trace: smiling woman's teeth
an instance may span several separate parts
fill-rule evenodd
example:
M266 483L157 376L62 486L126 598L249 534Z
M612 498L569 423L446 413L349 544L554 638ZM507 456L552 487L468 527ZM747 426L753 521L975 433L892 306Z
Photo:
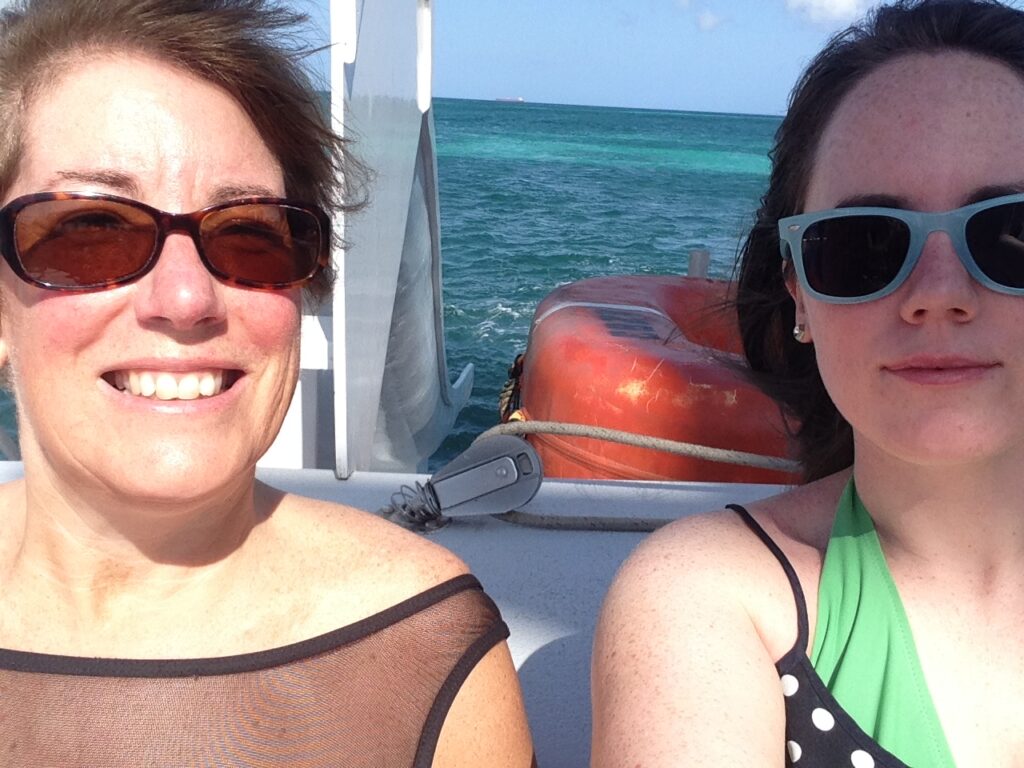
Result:
M115 387L134 396L163 400L192 400L202 397L211 397L223 391L224 376L222 371L179 374L167 372L141 371L119 371L114 374Z

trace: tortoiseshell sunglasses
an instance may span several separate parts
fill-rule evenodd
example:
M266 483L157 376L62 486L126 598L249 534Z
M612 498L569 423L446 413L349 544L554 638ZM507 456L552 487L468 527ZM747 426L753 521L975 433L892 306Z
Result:
M189 234L206 269L225 283L259 289L282 289L307 283L330 259L330 220L324 211L315 206L279 198L251 197L218 204L190 213L170 214L130 199L101 193L55 192L21 196L0 209L0 247L4 258L19 278L39 287L59 291L79 291L112 288L137 280L154 267L168 233L177 232Z

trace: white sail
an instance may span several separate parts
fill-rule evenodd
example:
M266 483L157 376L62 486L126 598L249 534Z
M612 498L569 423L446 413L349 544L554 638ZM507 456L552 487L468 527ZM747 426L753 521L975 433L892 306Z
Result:
M433 13L429 0L331 0L331 110L337 129L353 140L355 152L374 174L367 210L336 222L350 248L336 255L338 279L331 305L305 321L301 385L281 435L260 466L332 468L341 479L358 470L414 471L426 468L426 461L450 431L472 388L473 368L467 365L453 385L449 380L444 341L440 235L431 87Z

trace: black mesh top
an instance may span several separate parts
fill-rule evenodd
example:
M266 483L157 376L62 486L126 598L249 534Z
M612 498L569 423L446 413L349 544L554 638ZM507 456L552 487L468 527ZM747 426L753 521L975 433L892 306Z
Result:
M314 638L271 650L235 656L190 660L128 660L79 658L0 649L0 766L62 766L247 766L417 768L431 764L441 725L458 690L476 663L509 633L496 608L474 577L464 574L357 623Z

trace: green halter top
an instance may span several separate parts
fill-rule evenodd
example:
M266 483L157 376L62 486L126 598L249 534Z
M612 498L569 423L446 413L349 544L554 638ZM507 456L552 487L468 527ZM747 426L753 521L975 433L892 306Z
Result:
M876 742L914 768L956 768L928 690L904 608L886 563L871 517L859 499L852 479L840 498L823 565L818 592L818 614L810 660L814 668L836 700Z

